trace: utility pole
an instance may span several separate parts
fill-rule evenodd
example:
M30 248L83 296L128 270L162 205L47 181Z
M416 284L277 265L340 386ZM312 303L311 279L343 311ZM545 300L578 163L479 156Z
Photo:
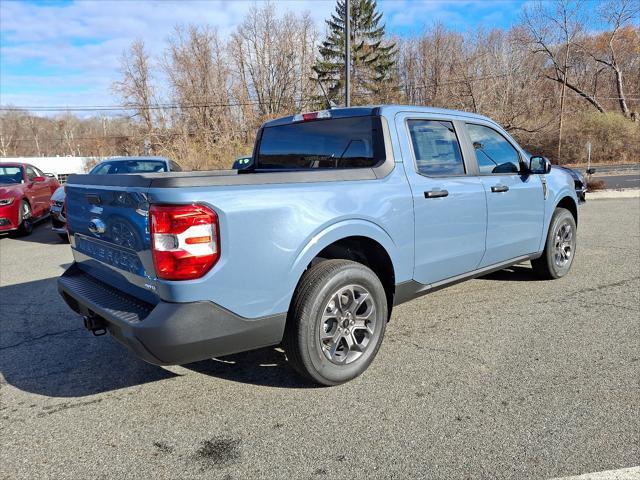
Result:
M560 164L561 155L562 151L562 141L563 119L565 105L566 87L567 83L568 67L569 45L567 40L566 50L564 60L564 70L562 87L561 92L560 110L558 132L557 164Z
M345 18L345 106L350 108L351 104L350 96L351 98L351 30L350 21L351 13L350 0L345 0L346 15Z

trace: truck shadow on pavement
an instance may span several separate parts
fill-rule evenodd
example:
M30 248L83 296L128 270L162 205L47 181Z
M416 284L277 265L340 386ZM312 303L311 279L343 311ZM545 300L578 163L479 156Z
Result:
M530 266L516 265L511 267L497 271L487 275L478 278L479 280L510 281L524 281L529 282L541 280L535 273Z
M139 360L109 336L95 337L83 328L81 318L70 310L57 293L56 277L47 279L0 287L0 373L3 377L0 387L5 383L24 391L52 397L80 397L177 377L174 373Z
M161 367L149 364L137 358L109 335L95 337L83 327L81 317L70 310L57 293L57 277L46 279L0 287L0 376L0 389L5 383L23 391L51 397L81 397L178 377L175 373ZM267 348L185 365L186 369L209 376L242 383L287 388L301 388L313 386L297 375L287 363L283 351L275 348Z
M198 373L231 381L262 386L285 388L317 388L316 384L306 380L295 372L286 359L284 351L278 347L270 347L199 362L183 365L183 367Z

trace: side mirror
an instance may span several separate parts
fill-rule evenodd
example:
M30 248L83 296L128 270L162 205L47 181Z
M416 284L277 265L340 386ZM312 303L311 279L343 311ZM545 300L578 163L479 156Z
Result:
M249 168L254 165L253 164L253 158L251 157L240 157L235 160L233 164L232 169L237 170L244 170Z
M596 171L596 169L592 167L587 169L586 168L586 173L590 175L593 175Z
M550 161L546 158L541 156L531 156L529 163L529 172L532 174L548 174L551 169L551 165Z
M33 177L31 181L35 183L40 183L45 181L46 180L45 177L41 176L35 176L37 177Z

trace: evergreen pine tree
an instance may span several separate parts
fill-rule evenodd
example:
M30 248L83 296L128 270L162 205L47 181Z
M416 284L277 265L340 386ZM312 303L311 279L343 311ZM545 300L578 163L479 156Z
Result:
M376 0L351 0L351 60L352 104L371 103L380 100L393 77L396 53L395 43L385 40L385 25L381 23L382 13L378 12ZM338 0L335 11L326 22L329 28L328 35L319 48L320 57L314 66L314 70L327 90L328 97L338 105L344 104L344 68L346 0Z

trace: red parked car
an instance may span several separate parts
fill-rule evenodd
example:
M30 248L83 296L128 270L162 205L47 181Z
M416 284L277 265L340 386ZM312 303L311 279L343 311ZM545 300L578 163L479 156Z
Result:
M27 235L32 232L34 222L47 215L49 211L51 194L60 186L55 178L47 176L34 166L23 163L0 163L0 233L18 230L19 234Z

